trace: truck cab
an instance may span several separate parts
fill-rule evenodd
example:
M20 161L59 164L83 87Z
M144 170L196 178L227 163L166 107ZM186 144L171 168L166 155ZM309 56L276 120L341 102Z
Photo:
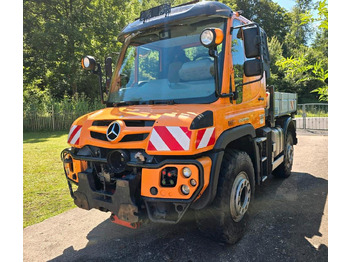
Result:
M294 115L296 111L296 97L293 93L284 100L277 100L273 87L266 86L266 80L269 76L269 57L265 32L259 25L250 21L224 4L217 2L194 2L175 7L166 4L141 12L140 18L125 27L118 37L123 45L113 73L107 74L108 96L101 95L106 108L82 116L73 123L68 135L69 148L63 150L61 156L71 195L77 206L88 210L94 208L111 213L111 221L134 229L147 221L166 223L178 223L189 208L194 208L199 229L212 232L213 238L229 243L235 243L243 234L247 219L247 213L256 186L261 184L269 175L288 177L291 173L293 158L293 147L297 142ZM87 56L82 59L83 68L98 74L102 80L101 67L92 56ZM110 64L105 72L112 72Z

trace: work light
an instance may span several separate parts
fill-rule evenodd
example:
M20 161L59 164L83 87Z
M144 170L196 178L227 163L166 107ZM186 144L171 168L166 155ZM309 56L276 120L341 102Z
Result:
M82 58L81 63L83 69L88 70L94 70L96 65L96 61L94 57L90 56L84 56L86 57Z
M223 32L221 29L217 28L208 28L203 30L200 36L200 40L203 46L207 47L207 48L216 46L222 43L224 36Z

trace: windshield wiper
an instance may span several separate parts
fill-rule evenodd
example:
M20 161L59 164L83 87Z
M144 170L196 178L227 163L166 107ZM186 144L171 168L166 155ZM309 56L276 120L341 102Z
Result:
M172 105L177 103L173 100L151 100L148 102L150 105L159 104L163 104Z
M151 105L162 104L173 105L177 103L173 100L150 100L148 101L122 101L117 103L113 103L113 106L116 107L125 106L136 105L147 104Z
M122 102L114 103L113 104L114 107L126 106L135 105L139 105L140 103L140 101L120 101Z

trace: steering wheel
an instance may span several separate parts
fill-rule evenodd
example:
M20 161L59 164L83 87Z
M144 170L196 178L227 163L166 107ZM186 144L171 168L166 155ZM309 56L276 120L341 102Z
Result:
M149 82L147 81L141 81L138 83L138 87L142 86L147 83Z

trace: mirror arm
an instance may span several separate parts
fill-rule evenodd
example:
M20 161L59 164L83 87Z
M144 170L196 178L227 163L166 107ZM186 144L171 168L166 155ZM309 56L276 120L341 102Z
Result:
M262 73L258 79L251 81L243 83L244 82L237 84L239 85L235 85L235 90L237 90L238 87L253 83L258 82L263 79L264 73L265 72L263 69ZM238 95L237 91L233 91L234 92L226 93L219 94L219 97L226 98L226 97L230 97L231 99L231 96L233 100L237 100L238 96Z
M228 97L234 99L232 100L237 100L238 96L238 92L237 91L233 91L234 92L219 94L219 97L226 98ZM262 75L259 77L260 78L249 82L243 83L241 83L235 86L235 89L237 90L238 87L253 83L260 81L263 77L263 72Z
M257 27L259 32L260 32L260 27L258 23L254 22L253 23L245 24L233 27L230 28L230 34L232 35L233 30L242 28L244 27L255 26Z
M244 86L245 85L254 83L259 81L262 80L264 73L264 71L263 71L259 78L260 79L258 79L251 81L243 83L240 83L236 86L235 87L237 90L237 87Z
M214 63L215 81L215 90L216 96L220 97L219 84L219 78L218 61L218 53L216 47L209 49L209 56L213 57L214 59Z
M226 98L228 97L234 99L232 100L237 100L238 93L235 91L234 91L230 93L223 93L219 95L221 98Z
M95 74L99 76L99 84L100 90L101 100L102 104L105 104L106 102L104 99L103 95L103 91L102 76L102 72L100 63L97 63L97 70L91 71L94 75Z

